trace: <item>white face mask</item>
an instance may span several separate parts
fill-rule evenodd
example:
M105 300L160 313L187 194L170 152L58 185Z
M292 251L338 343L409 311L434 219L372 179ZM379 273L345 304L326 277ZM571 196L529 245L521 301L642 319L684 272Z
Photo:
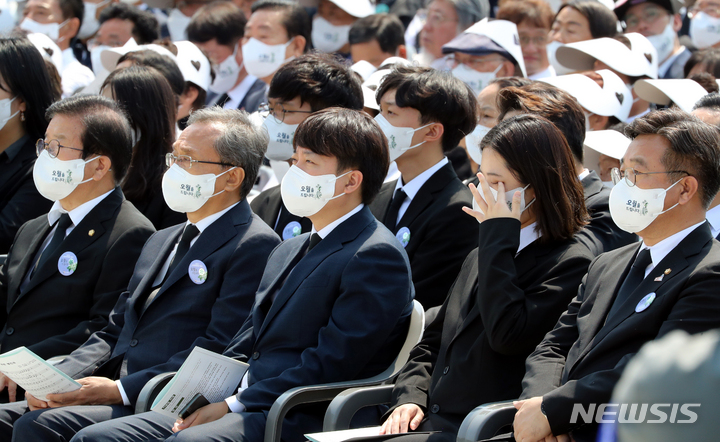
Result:
M415 145L411 145L413 136L415 132L424 128L434 123L427 124L416 129L409 127L396 127L390 124L382 114L378 114L375 119L388 141L390 158L390 162L394 161L402 155L406 151L417 147L425 143L425 140Z
M109 71L103 66L101 59L101 53L107 49L111 49L111 47L106 45L99 45L92 48L90 52L92 67L94 73L96 77L106 77L109 75Z
M9 100L8 98L0 100L0 130L2 130L8 121L14 117L19 113L19 110L12 114L11 103L17 98L15 97Z
M239 74L243 67L242 65L238 65L236 58L239 45L239 42L235 47L233 53L224 60L218 65L214 66L216 76L209 88L212 91L219 94L225 93L231 90L237 81Z
M281 194L282 200L289 212L295 216L306 217L314 215L320 211L331 200L344 196L345 192L334 197L335 185L335 181L351 172L351 170L339 176L330 174L314 176L307 173L295 165L293 165L284 176L281 185Z
M535 202L534 198L530 203L526 205L525 198L525 191L529 186L529 184L523 188L519 187L505 192L505 199L509 209L512 210L512 203L515 191L521 191L521 197L520 206L521 214L531 205ZM498 191L489 185L489 188L493 196L496 201L498 200ZM479 211L482 213L484 213L476 202L473 197L473 210ZM485 198L481 188L477 187L481 197L485 200Z
M666 189L661 188L651 189L642 189L636 186L629 186L625 179L621 179L612 189L609 199L609 206L611 217L618 227L625 231L632 233L636 233L645 229L660 215L672 209L678 205L677 203L666 210L663 210L665 200L666 192L678 183L680 179Z
M167 21L167 25L171 40L174 41L182 41L187 40L186 29L193 17L188 17L182 13L179 9L175 8L170 11Z
M42 151L34 165L33 172L33 177L36 188L43 197L53 201L57 201L65 198L73 192L77 186L92 180L92 177L83 181L85 164L96 160L99 156L88 160L78 159L64 161L57 158L52 158L47 151Z
M492 72L479 72L462 63L451 70L454 77L458 78L472 88L476 96L487 86L489 82L496 78L497 72L502 68L503 64L501 64Z
M586 132L588 132L593 131L592 126L591 128L590 117L591 115L595 115L592 113L585 113L584 116L585 116L585 120Z
M314 48L327 53L335 52L341 49L344 45L348 43L349 31L352 25L345 25L337 26L332 24L328 21L317 14L313 20L311 37Z
M271 45L266 44L254 38L250 38L248 42L242 45L243 62L248 73L249 74L259 78L267 77L274 73L285 61L285 56L286 50L293 40L292 39L285 44Z
M701 11L693 15L690 23L690 27L689 31L692 43L699 49L704 49L715 45L720 42L720 18L713 17Z
M661 34L647 37L647 38L655 48L657 52L659 62L661 63L667 59L672 54L674 46L675 39L677 35L673 28L673 20L671 16L668 24Z
M97 9L109 3L111 0L105 0L99 3L92 3L84 2L84 12L82 24L77 36L81 39L86 39L94 35L98 30L100 25L97 16Z
M278 122L274 117L269 115L263 123L263 127L268 131L269 141L266 157L271 160L280 161L284 161L290 159L293 154L293 136L299 124L291 125L282 122Z
M69 20L64 21L60 24L56 23L41 24L31 19L26 17L22 21L19 26L22 29L27 31L31 33L40 33L45 35L57 43L62 40L59 39L59 29L69 22Z
M176 212L185 213L197 212L207 201L210 198L224 192L224 190L214 194L216 178L236 168L233 167L218 175L212 174L192 175L177 164L173 164L165 173L162 180L162 188L163 196L169 208Z
M481 164L482 152L480 147L480 143L484 136L492 129L485 126L478 124L473 132L467 135L466 136L466 147L469 154L472 160L477 164Z

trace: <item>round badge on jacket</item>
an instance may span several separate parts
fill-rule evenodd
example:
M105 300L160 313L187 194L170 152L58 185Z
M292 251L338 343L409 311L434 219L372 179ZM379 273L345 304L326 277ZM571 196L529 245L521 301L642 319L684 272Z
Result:
M67 251L61 255L58 261L58 271L64 276L69 276L73 274L77 269L78 261L77 256L73 252Z
M404 248L408 246L406 245L408 244L411 237L411 233L409 228L407 227L403 227L396 232L396 237L400 242Z
M199 285L204 283L207 279L208 275L208 271L206 265L200 260L195 260L190 263L188 270L188 274L190 278L195 284Z

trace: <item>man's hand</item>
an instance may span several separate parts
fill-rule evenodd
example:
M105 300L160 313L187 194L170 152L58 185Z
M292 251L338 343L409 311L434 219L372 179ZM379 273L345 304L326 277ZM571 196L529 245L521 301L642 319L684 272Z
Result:
M207 405L197 410L185 419L178 419L173 426L172 431L175 433L190 427L215 421L221 418L228 413L229 409L225 401L220 402Z
M9 378L4 375L5 374L0 373L0 392L2 392L6 387L8 392L9 402L15 402L16 400L17 384Z
M556 441L557 439L552 433L548 419L541 411L543 397L535 397L530 399L521 401L514 401L513 404L518 411L515 416L513 425L514 427L514 437L517 442L531 442L546 441L544 442Z
M76 381L81 384L81 388L72 392L56 394L48 394L47 397L49 406L54 408L59 407L75 405L102 405L123 404L122 397L115 381L104 377L87 377Z
M382 426L380 434L394 434L407 433L408 431L417 429L421 422L424 416L422 409L417 404L405 404L396 408L391 415Z
M45 409L49 407L47 402L38 399L31 395L30 393L26 392L25 394L25 398L27 402L29 410L34 411L40 409Z

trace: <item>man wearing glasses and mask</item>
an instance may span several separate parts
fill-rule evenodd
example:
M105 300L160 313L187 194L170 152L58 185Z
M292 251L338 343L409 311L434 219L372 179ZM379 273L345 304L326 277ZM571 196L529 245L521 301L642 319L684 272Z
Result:
M94 333L107 325L109 315L119 296L126 288L136 261L146 240L154 231L152 224L125 199L119 186L130 164L131 152L131 130L128 122L114 102L98 96L72 97L54 104L48 110L47 115L51 120L43 139L36 141L38 157L33 170L34 182L40 194L54 203L49 213L24 224L17 233L5 263L0 268L0 298L4 326L0 335L0 354L24 346L43 358L67 354L76 349ZM23 398L14 383L0 374L0 386L3 390L2 402Z

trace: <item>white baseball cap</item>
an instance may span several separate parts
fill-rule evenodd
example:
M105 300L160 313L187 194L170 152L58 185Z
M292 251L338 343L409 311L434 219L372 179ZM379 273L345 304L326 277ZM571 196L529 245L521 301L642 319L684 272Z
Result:
M606 37L567 44L557 49L556 56L558 63L567 68L577 71L593 70L595 60L599 60L612 69L622 74L633 77L647 76L651 78L657 78L657 52L648 39L637 33L624 34L630 40L632 48L628 48L625 44L615 39Z
M361 18L371 15L375 13L375 8L373 4L368 0L328 0L350 15L354 17Z
M581 74L570 74L562 76L549 77L538 80L552 85L566 92L575 98L582 107L593 114L604 116L612 116L619 112L620 104L617 98L610 92L603 90L597 82L585 75Z
M117 48L104 49L101 54L101 60L103 67L109 71L114 71L119 59L124 55L131 52L135 52L145 50L151 50L159 54L168 56L177 63L176 56L166 48L156 44L138 45L132 37L124 46Z
M667 105L673 102L686 112L691 112L695 103L708 93L701 85L693 80L687 79L661 79L657 80L641 80L635 83L634 90L638 97L649 102L663 105Z
M361 60L351 65L351 69L362 77L363 81L367 80L371 74L378 70L374 65L365 60Z
M391 71L391 69L381 69L383 70L378 70L369 76L368 78L362 85L372 90L376 90L382 82L385 76L387 76Z
M633 103L632 91L623 81L622 79L611 70L604 69L596 71L603 79L603 84L602 88L610 97L614 97L617 101L619 105L617 112L612 115L622 122L625 122L629 117Z
M177 53L176 62L186 82L191 82L203 89L207 91L212 81L211 76L210 62L198 47L190 41L179 41L174 43L177 48Z
M585 136L584 145L592 149L597 152L619 160L623 157L631 141L631 140L618 131L612 130L601 130L597 131L588 131Z
M486 36L509 53L515 60L522 71L523 77L527 77L527 73L521 48L516 24L506 20L488 20L488 18L484 18L467 29L464 33L471 33Z
M59 72L63 69L63 62L62 51L54 41L45 34L37 33L31 33L26 36L30 41L38 50L43 57L45 59L53 63L53 64Z
M364 102L363 106L372 109L380 111L380 107L376 99L376 92L364 85L362 87Z

